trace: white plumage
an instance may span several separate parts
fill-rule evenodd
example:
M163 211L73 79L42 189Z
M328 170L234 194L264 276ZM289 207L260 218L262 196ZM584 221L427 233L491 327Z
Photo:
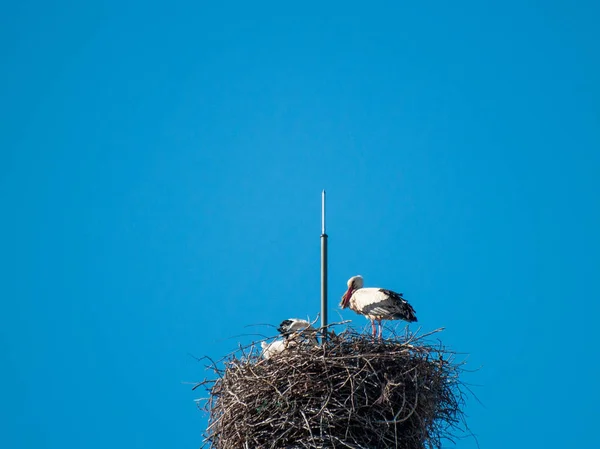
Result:
M287 341L283 340L276 340L270 343L264 342L266 341L261 342L262 354L262 358L269 359L278 354L284 351L287 347Z
M288 348L296 346L299 344L317 345L316 333L316 329L314 329L309 321L295 318L290 318L281 322L278 328L279 333L282 335L283 339L279 339L269 343L261 341L262 355L266 360L278 354L279 354Z
M289 337L293 334L297 334L299 336L310 338L316 336L316 330L312 326L310 322L303 319L292 318L282 321L279 326L278 330L282 336Z
M347 283L348 289L342 298L340 306L344 308L350 307L355 312L363 315L371 321L373 336L376 335L375 321L377 321L379 326L379 336L381 339L382 329L381 320L396 320L400 319L409 322L416 322L417 320L415 312L411 305L403 298L403 294L380 288L363 288L363 280L362 276L358 275L349 279Z

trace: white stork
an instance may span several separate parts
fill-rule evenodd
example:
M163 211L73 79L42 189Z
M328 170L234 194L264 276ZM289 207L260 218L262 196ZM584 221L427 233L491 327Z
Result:
M284 351L287 347L287 342L284 340L275 340L274 342L268 343L264 341L261 342L262 353L261 354L263 358L268 359Z
M316 330L312 326L310 322L306 320L294 318L290 318L282 321L277 329L280 334L284 337L291 338L297 336L304 338L313 339L316 335Z
M289 347L295 346L299 343L304 344L317 344L316 335L316 330L312 327L311 323L306 320L291 318L281 322L277 330L282 335L283 339L279 339L269 343L261 341L262 355L266 360L282 352Z
M348 289L342 298L340 305L342 309L349 307L357 313L363 315L372 322L372 334L374 338L376 334L375 320L379 326L379 338L381 338L382 332L381 320L403 320L409 322L416 322L417 318L414 310L410 304L403 298L403 294L380 288L363 288L363 280L362 276L358 275L349 279L347 283Z

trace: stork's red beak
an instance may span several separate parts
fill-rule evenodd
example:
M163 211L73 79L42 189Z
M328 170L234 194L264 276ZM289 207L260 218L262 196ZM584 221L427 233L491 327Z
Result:
M348 307L350 298L351 297L353 292L352 288L349 288L343 296L340 305L342 309L344 309Z

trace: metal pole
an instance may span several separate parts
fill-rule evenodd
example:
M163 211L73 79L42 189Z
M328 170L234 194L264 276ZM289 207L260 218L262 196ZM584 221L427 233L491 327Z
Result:
M321 326L323 330L323 339L326 340L326 332L325 328L327 325L328 320L327 313L327 237L325 223L325 189L322 192L322 222L321 245Z

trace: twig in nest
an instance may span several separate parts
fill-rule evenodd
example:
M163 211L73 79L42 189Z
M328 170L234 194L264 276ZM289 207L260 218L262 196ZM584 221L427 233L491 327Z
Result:
M423 335L407 333L401 337L380 341L351 330L333 336L317 348L301 345L290 347L270 360L263 360L251 345L225 357L222 367L215 364L211 367L218 377L215 381L199 382L211 395L203 404L211 417L205 433L205 444L218 449L233 448L320 448L331 447L366 448L440 449L443 439L453 439L468 430L462 411L465 395L460 381L461 363L454 363L454 353L445 349L438 341L429 344L425 338L442 331L438 329Z

